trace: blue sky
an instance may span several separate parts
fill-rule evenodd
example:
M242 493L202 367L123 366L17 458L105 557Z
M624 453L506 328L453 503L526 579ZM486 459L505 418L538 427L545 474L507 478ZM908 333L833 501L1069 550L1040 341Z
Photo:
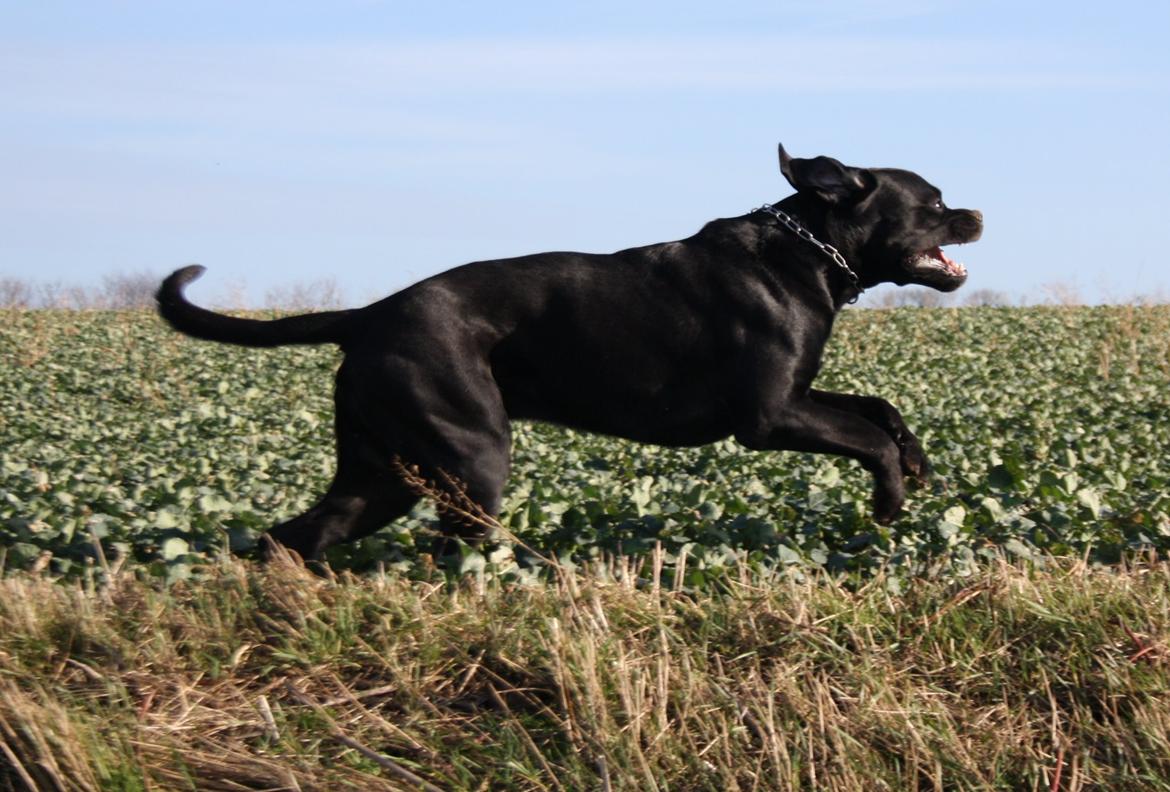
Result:
M777 140L798 156L830 154L851 164L908 167L937 184L950 204L984 210L985 239L959 254L972 273L966 289L990 288L1039 299L1047 284L1062 283L1095 300L1170 294L1170 270L1163 261L1170 206L1170 47L1170 4L1129 2L1098 4L841 0L816 3L592 2L587 4L392 2L16 2L0 0L0 275L91 284L111 272L158 272L196 261L210 268L192 295L213 300L218 290L246 281L254 303L272 286L332 276L356 304L463 261L555 249L606 250L687 236L711 218L738 214L788 193L775 164Z

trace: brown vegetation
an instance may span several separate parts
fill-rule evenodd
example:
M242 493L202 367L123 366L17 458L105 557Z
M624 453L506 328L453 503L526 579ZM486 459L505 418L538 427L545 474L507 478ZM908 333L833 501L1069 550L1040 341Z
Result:
M823 579L758 578L744 570L719 592L697 593L662 586L652 559L644 577L620 560L540 586L507 586L471 577L460 586L390 576L319 578L285 558L264 569L226 559L199 580L164 589L116 571L108 588L64 585L36 575L15 575L0 583L0 789L434 789L1045 790L1170 788L1170 570L1160 564L1107 572L1068 562L1043 571L996 565L961 585L923 581L894 596L879 578L852 592Z

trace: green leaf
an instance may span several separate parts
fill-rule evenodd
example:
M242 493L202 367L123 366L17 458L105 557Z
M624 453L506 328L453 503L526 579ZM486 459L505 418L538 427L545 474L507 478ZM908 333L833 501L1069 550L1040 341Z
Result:
M1029 547L1019 540L1015 538L1009 538L1002 546L1004 550L1013 555L1030 560L1034 555L1033 551Z
M221 495L216 493L210 493L202 496L198 499L198 506L201 511L209 513L231 511L233 504Z
M164 560L170 561L189 552L189 546L186 540L180 537L175 537L171 536L163 540L160 546L160 552Z
M981 507L987 512L993 521L998 523L1003 520L1006 514L999 500L993 497L983 497L980 502Z
M1101 513L1101 504L1100 497L1096 490L1089 488L1084 488L1077 491L1076 495L1078 501L1088 509L1094 518L1099 518Z
M180 525L180 516L178 511L171 507L165 507L157 512L154 523L157 528L166 530L176 528Z
M967 513L965 508L961 505L956 505L947 509L944 513L943 518L944 522L957 528L961 528L966 520Z

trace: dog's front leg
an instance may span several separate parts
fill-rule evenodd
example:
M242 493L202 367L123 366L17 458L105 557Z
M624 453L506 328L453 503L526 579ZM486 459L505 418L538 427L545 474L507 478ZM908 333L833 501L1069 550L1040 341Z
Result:
M815 402L858 415L874 424L891 437L900 452L900 464L904 474L914 478L921 483L925 483L930 471L930 465L918 439L906 425L900 412L889 402L879 397L810 390L809 395Z
M751 424L736 432L736 438L747 447L760 450L789 450L840 455L858 460L875 478L874 503L874 520L884 524L891 522L900 511L905 497L901 465L901 452L889 434L869 420L854 412L826 404L807 396L780 403L775 403L757 412Z

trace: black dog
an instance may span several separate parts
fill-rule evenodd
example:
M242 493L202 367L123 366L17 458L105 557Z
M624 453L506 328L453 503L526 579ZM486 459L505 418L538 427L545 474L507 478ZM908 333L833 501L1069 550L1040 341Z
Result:
M602 255L564 251L473 263L436 275L365 308L262 321L224 316L191 305L181 292L204 269L198 266L181 268L164 281L157 295L160 313L175 329L198 338L258 347L333 342L345 350L335 393L338 466L334 482L318 505L271 530L272 537L307 558L317 558L329 545L367 535L409 510L419 495L392 472L400 459L417 466L425 479L451 475L488 514L497 514L510 464L510 420L535 419L660 445L695 446L731 436L749 448L832 453L856 459L875 476L874 519L884 523L896 517L904 501L903 476L926 477L928 460L896 409L880 398L812 390L837 311L867 287L881 282L916 283L951 292L966 280L966 270L941 252L940 245L976 241L983 230L981 212L946 208L937 189L911 171L851 168L831 158L793 159L780 147L780 169L797 194L740 217L712 221L690 238ZM474 535L475 530L450 519L443 526L448 534Z

